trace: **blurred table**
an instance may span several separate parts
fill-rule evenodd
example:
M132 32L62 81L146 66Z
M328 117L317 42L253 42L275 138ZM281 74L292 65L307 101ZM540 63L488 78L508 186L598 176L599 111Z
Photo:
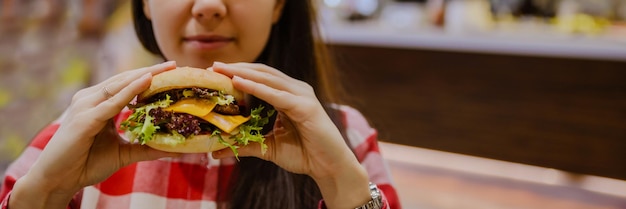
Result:
M423 49L462 52L502 54L564 58L621 61L626 61L626 34L618 35L593 35L571 34L559 32L552 26L547 25L519 26L511 26L498 29L481 31L449 32L442 28L431 27L407 26L400 27L380 21L346 22L335 21L322 23L322 29L326 42L333 44L399 48L404 49Z

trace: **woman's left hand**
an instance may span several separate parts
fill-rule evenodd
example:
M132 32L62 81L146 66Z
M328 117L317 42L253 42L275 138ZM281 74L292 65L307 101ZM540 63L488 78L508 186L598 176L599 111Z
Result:
M310 175L315 178L331 175L334 171L347 163L352 163L356 162L350 150L343 139L341 134L329 117L318 100L312 87L304 82L290 77L278 70L262 64L241 63L231 64L216 63L213 67L214 71L232 77L235 88L264 100L273 106L278 113L274 128L266 137L266 142L268 149L266 153L262 155L259 143L253 143L239 149L239 156L253 156L271 161L291 172ZM225 149L215 153L216 157L233 156L229 149Z
M330 118L317 98L311 85L299 80L292 78L278 70L262 64L240 63L230 64L216 63L212 66L214 71L232 77L234 87L269 103L277 110L278 114L273 130L266 136L267 152L262 155L260 145L255 142L239 149L239 156L253 156L273 162L284 169L291 172L310 175L317 183L324 195L324 186L333 187L341 187L336 181L349 185L354 184L363 186L355 186L366 192L368 179L365 171L345 142L340 132ZM224 149L213 153L214 158L221 158L233 156L231 149ZM328 205L329 197L324 196Z

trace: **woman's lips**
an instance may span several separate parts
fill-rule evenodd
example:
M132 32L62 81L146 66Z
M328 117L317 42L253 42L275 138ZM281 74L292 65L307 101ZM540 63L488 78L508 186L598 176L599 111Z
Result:
M201 50L213 50L221 48L227 45L232 42L234 38L227 37L216 35L197 35L193 36L190 36L183 38L183 42L188 45L194 48Z

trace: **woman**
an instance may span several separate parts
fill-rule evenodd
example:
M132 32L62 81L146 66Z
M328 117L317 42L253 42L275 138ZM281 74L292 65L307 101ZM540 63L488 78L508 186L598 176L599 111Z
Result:
M43 130L8 171L0 194L11 209L24 208L63 208L68 206L72 208L316 208L399 208L397 198L378 150L375 132L357 111L346 106L333 105L338 97L333 91L336 77L326 63L324 52L316 40L311 2L297 0L133 0L134 19L139 39L148 50L168 60L175 60L150 67L124 72L75 94L71 104L60 120ZM273 129L266 136L269 151L263 156L255 143L239 149L240 162L234 160L232 151L227 149L207 154L180 154L161 152L142 145L128 144L118 134L119 123L130 114L124 107L139 93L148 87L153 75L172 69L177 65L208 68L231 77L235 87L264 101L278 111ZM369 193L381 191L382 199L378 199ZM378 183L378 189L369 186L368 182ZM382 202L382 206L370 206Z

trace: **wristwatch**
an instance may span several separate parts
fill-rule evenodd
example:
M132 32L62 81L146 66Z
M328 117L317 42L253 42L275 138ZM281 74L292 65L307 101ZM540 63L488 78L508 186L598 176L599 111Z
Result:
M373 183L371 182L369 183L370 193L372 198L370 201L363 205L359 207L355 208L356 209L382 209L383 206L382 201L382 197L380 191L376 185L376 184Z

